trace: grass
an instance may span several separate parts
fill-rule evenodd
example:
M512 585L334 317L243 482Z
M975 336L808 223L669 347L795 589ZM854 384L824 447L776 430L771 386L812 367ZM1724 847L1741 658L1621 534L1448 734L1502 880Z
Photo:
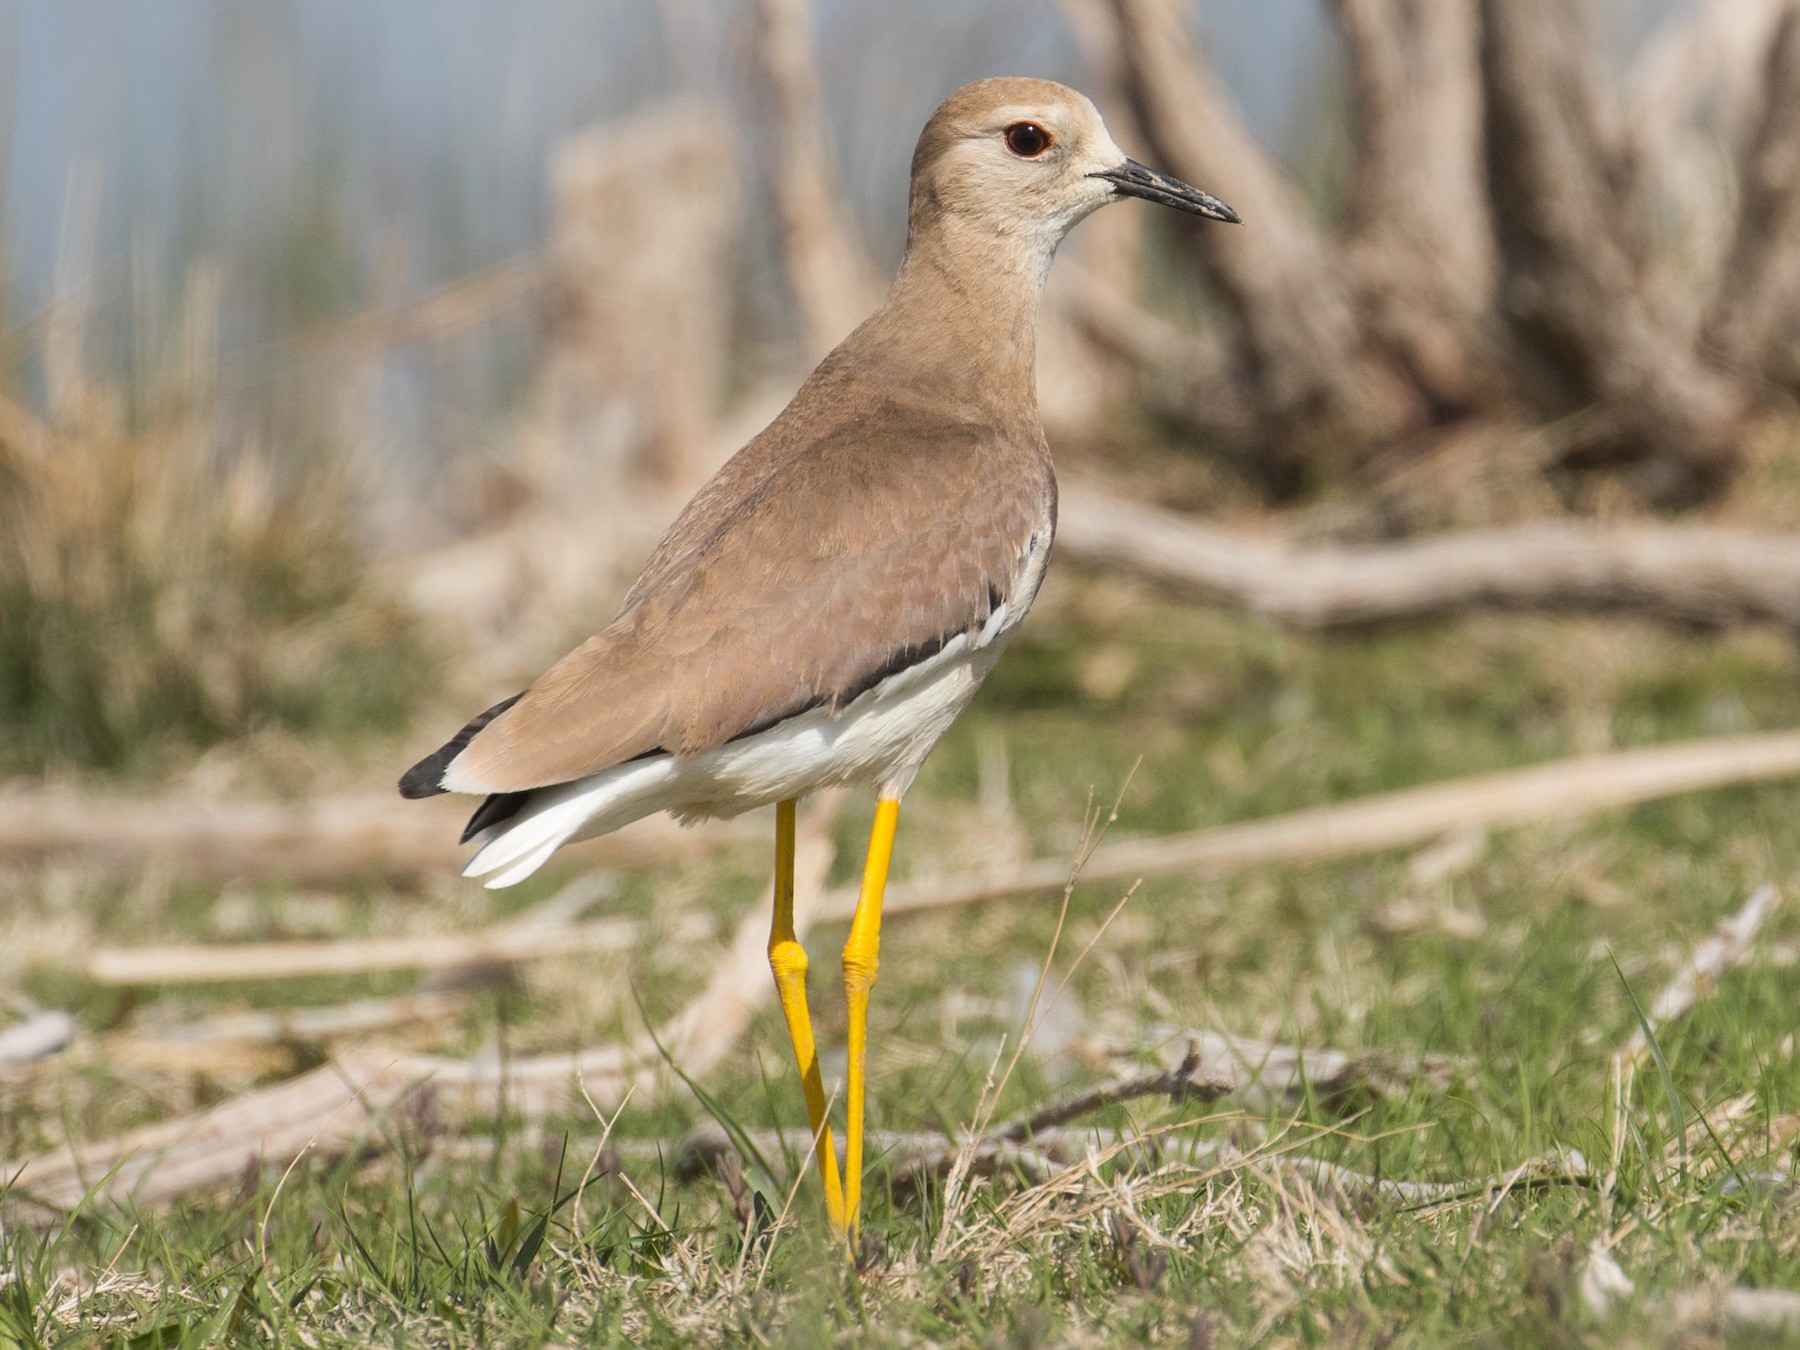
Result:
M406 1115L367 1157L269 1165L234 1189L167 1212L92 1206L59 1232L5 1229L0 1334L26 1344L578 1344L1769 1345L1794 1341L1675 1309L1682 1292L1742 1285L1800 1291L1800 1203L1791 1176L1800 1101L1794 961L1800 914L1790 900L1748 960L1687 1016L1662 1029L1615 1120L1611 1056L1686 953L1758 884L1800 876L1800 786L1780 784L1706 794L1494 836L1435 879L1400 857L1258 871L1232 880L1153 879L1102 932L1118 890L1077 888L1057 963L1095 944L997 1105L1002 1120L1094 1080L1074 1042L1162 1025L1203 1027L1298 1045L1449 1055L1453 1084L1261 1103L1132 1103L1091 1123L1172 1133L1160 1159L1126 1150L1045 1186L1010 1177L978 1182L944 1223L945 1192L893 1193L877 1158L861 1271L828 1250L809 1177L787 1209L791 1160L749 1161L742 1179L680 1173L674 1146L707 1112L690 1096L625 1106L609 1138L591 1112L529 1126L496 1110L469 1121ZM1486 617L1352 639L1297 638L1063 568L1030 627L909 796L898 852L903 867L951 867L987 853L1071 851L1091 792L1106 801L1142 757L1115 830L1183 829L1587 749L1789 724L1800 656L1774 633L1686 634L1620 621ZM318 1061L319 1047L280 1046L262 1069L181 1072L112 1062L102 1033L249 1004L329 1002L411 988L406 976L283 989L148 990L134 1003L70 973L95 942L470 927L549 894L556 876L500 897L444 880L417 894L369 885L313 897L270 883L226 893L162 881L17 874L0 880L0 977L82 1015L96 1047L0 1082L0 1157L169 1115ZM952 1130L975 1117L996 1052L1010 1042L1057 919L1053 902L1021 901L894 921L875 1002L874 1125ZM618 910L711 929L700 950L659 941L618 960L544 962L469 998L466 1015L432 1042L446 1052L554 1050L595 1043L682 1005L767 876L760 850L664 873L621 876ZM805 1119L777 1018L765 1014L738 1056L704 1085L720 1113L751 1128ZM1278 1164L1282 1148L1382 1177L1468 1185L1455 1202L1406 1207L1335 1189ZM1575 1150L1616 1183L1483 1190L1482 1180L1558 1150ZM840 1072L843 1027L827 929L811 937L827 1079ZM1599 1243L1635 1287L1601 1315L1582 1294ZM861 802L840 825L839 880L855 873L868 812ZM1183 1162L1182 1139L1240 1148L1247 1162Z

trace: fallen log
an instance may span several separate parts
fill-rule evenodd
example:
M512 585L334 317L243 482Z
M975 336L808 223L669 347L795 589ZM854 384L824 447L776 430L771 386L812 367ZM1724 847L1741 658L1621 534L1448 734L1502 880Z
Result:
M1474 608L1637 612L1692 624L1770 621L1800 630L1800 536L1710 526L1608 525L1566 522L1470 531L1372 546L1307 545L1206 524L1158 507L1127 501L1089 484L1072 483L1062 493L1056 546L1065 554L1112 566L1296 627L1318 629L1363 626L1440 616Z

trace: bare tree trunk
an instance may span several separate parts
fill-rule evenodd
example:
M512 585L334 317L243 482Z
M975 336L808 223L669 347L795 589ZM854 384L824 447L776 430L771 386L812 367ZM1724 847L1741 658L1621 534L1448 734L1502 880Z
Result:
M552 162L553 215L546 296L551 342L534 394L534 416L521 438L526 470L547 499L611 497L629 480L684 491L705 468L701 460L718 405L726 346L731 248L740 221L734 145L719 130L730 118L711 104L671 104L580 133L559 147Z
M1736 226L1705 328L1707 346L1728 366L1800 391L1800 227L1800 4L1790 3L1775 30L1764 62L1765 78L1761 115L1745 147L1741 169L1742 195Z
M1250 138L1192 41L1180 0L1114 0L1132 108L1161 166L1228 199L1246 220L1243 229L1195 229L1190 235L1206 275L1241 339L1243 376L1259 409L1257 453L1274 488L1296 488L1315 467L1343 469L1362 449L1390 441L1424 424L1429 410L1413 384L1369 346L1359 322L1349 284L1298 194Z
M1604 122L1589 40L1573 0L1482 0L1488 177L1501 261L1501 304L1523 348L1537 363L1535 384L1541 401L1553 408L1594 401L1614 410L1623 433L1618 444L1594 449L1640 460L1639 487L1654 500L1688 500L1717 488L1732 470L1744 401L1736 388L1699 359L1693 340L1661 292L1668 280L1655 265L1633 164Z
M1368 325L1393 352L1434 405L1460 413L1499 396L1498 361L1490 325L1496 270L1491 221L1482 175L1482 111L1477 0L1335 0L1345 46L1356 144L1349 184L1347 265Z
M1766 92L1766 55L1789 0L1698 0L1677 7L1649 34L1624 76L1619 93L1619 130L1630 142L1652 202L1664 251L1686 281L1675 298L1688 309L1684 319L1700 326L1715 298L1715 288L1699 279L1718 280L1737 227L1742 171L1741 152L1753 139Z

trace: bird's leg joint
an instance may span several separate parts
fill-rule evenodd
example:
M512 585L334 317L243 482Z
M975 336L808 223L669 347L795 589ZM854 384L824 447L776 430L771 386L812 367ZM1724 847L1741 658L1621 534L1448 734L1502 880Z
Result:
M844 950L842 960L846 991L852 995L861 994L866 995L878 978L879 960L876 942L858 940L860 935L853 933Z
M809 966L809 960L804 946L794 937L772 937L768 945L768 958L773 973L778 984L785 986L793 982L804 982Z

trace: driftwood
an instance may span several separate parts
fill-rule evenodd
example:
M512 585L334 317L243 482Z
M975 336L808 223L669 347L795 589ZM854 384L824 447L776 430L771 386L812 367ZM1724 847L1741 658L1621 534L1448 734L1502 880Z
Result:
M1278 492L1298 484L1298 475L1334 453L1331 446L1355 447L1384 442L1415 429L1425 420L1425 403L1364 340L1348 280L1335 265L1333 246L1313 220L1298 190L1260 150L1230 105L1229 97L1194 45L1187 26L1187 7L1174 0L1112 0L1132 112L1161 167L1227 198L1247 222L1243 229L1190 229L1184 232L1227 311L1244 357L1236 374L1257 414L1253 433L1255 462Z
M1349 113L1345 216L1337 228L1316 219L1294 181L1252 140L1190 29L1191 8L1175 0L1108 0L1130 106L1153 155L1164 167L1220 193L1242 212L1245 229L1182 232L1219 306L1189 379L1179 377L1177 345L1153 341L1139 351L1153 401L1191 424L1210 451L1229 453L1276 495L1344 475L1379 479L1477 423L1583 416L1584 437L1556 462L1579 469L1630 464L1630 480L1649 500L1687 502L1716 491L1738 466L1745 419L1770 382L1799 387L1800 279L1793 246L1800 147L1800 79L1790 0L1707 0L1665 21L1622 87L1604 78L1575 0L1334 0ZM1721 143L1743 191L1719 168Z
M1433 617L1484 605L1519 609L1629 611L1703 625L1768 620L1800 630L1800 537L1719 527L1553 523L1457 533L1379 546L1296 545L1203 524L1163 509L1127 502L1089 484L1070 484L1064 490L1056 546L1070 555L1118 567L1284 623L1307 628L1345 627Z
M379 1118L415 1093L419 1080L403 1067L345 1063L324 1066L277 1086L252 1092L206 1111L151 1124L106 1141L62 1148L7 1171L13 1181L7 1198L62 1215L74 1210L91 1193L110 1202L157 1208L194 1194L237 1184L265 1169L278 1173L306 1155L339 1156L369 1137Z
M1345 43L1354 139L1343 266L1363 312L1417 383L1443 408L1465 409L1496 401L1494 333L1490 331L1496 271L1491 215L1479 167L1483 109L1478 63L1478 0L1336 0L1337 22Z
M105 1199L155 1205L230 1183L251 1167L287 1164L309 1152L342 1154L366 1137L382 1113L408 1103L414 1120L436 1109L479 1110L503 1096L509 1109L537 1118L570 1108L579 1094L618 1100L628 1093L651 1096L668 1085L659 1045L691 1076L704 1076L739 1037L767 993L765 904L749 913L714 981L656 1037L632 1046L500 1063L457 1061L421 1055L328 1067L215 1108L80 1148L59 1150L24 1164L11 1194L53 1213L65 1212L103 1178ZM1340 806L1170 839L1111 845L1090 854L1083 877L1094 882L1168 871L1213 874L1265 860L1321 859L1427 839L1464 827L1552 819L1706 787L1800 774L1800 733L1727 739L1582 759L1393 794ZM1165 1037L1161 1068L1126 1074L1063 1109L1048 1108L1023 1124L1053 1133L1081 1111L1151 1093L1208 1099L1229 1091L1287 1093L1305 1081L1326 1092L1397 1089L1414 1079L1429 1087L1447 1082L1454 1066L1429 1058L1407 1063L1376 1053L1293 1052L1245 1039L1183 1032ZM1062 886L1063 870L1036 864L983 879L896 887L886 901L892 913ZM798 852L796 927L848 915L855 892L820 893L831 859L829 806L808 816ZM1774 902L1759 895L1693 962L1696 971L1738 958ZM1025 1144L1001 1131L993 1140L1011 1166L1033 1149L1047 1159L1041 1135ZM1670 994L1655 1005L1672 1020L1692 1005ZM934 1136L946 1167L957 1150Z
M325 942L221 943L154 948L100 949L89 959L86 974L97 983L114 985L185 984L350 976L402 969L441 970L505 964L564 955L580 955L629 949L639 937L639 925L624 919L603 919L575 926L516 929L504 927L486 932Z

